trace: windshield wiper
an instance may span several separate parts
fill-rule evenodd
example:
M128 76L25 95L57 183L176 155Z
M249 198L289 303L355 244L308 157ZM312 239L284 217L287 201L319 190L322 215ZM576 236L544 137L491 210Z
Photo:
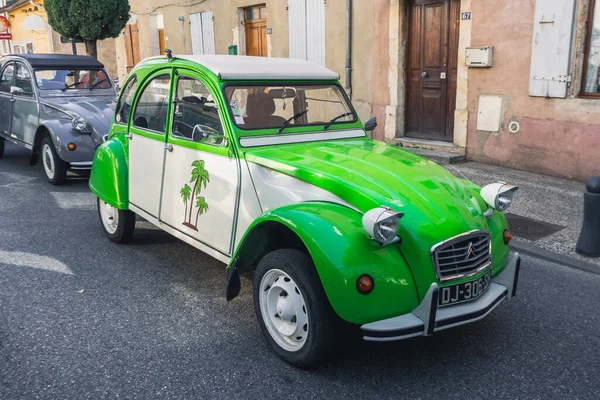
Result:
M277 134L281 134L286 127L290 125L291 122L300 117L306 114L309 110L307 109L298 113L286 120L282 126L278 129Z
M347 116L353 115L353 112L348 112L341 114L330 120L323 128L324 130L328 129L331 125L339 119L343 118Z
M90 91L97 87L100 84L105 82L106 80L107 79L102 79L97 82L91 85L89 89Z
M64 90L65 92L68 88L84 83L79 81L66 86L60 90L64 92Z

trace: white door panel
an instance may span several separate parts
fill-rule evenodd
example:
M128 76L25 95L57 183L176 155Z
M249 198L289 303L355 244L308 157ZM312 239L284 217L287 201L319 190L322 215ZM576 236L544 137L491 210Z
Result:
M133 134L133 138L129 140L129 186L130 202L154 217L158 216L160 200L160 195L161 181L163 170L163 164L165 149L164 137L157 134L157 139L151 139L139 135Z
M230 254L231 244L236 203L238 179L238 159L231 158L175 145L173 151L166 154L160 221L216 249L225 254ZM193 179L193 172L198 166L192 165L196 161L204 161L203 169L207 172L206 188L199 180ZM181 191L187 187L188 195L184 196ZM207 208L197 205L200 197L200 204L205 204Z

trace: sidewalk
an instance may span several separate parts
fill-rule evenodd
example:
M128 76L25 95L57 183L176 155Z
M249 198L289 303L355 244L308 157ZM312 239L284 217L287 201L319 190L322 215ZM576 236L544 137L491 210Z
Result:
M575 248L583 221L583 196L585 189L585 183L578 182L491 165L471 162L443 166L456 176L470 180L481 186L498 181L503 181L520 187L507 214L510 229L515 237L511 243L514 250L561 263L600 274L600 257L594 258L582 256L575 252Z

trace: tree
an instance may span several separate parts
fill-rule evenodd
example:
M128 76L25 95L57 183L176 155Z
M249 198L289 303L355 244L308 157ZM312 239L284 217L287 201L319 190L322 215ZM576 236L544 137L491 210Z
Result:
M126 25L129 18L130 7L128 0L45 0L44 7L48 16L48 22L54 30L63 36L70 39L81 40L85 43L86 54L97 58L97 40L117 37Z
M191 195L191 199L196 199L197 201L195 205L193 201L190 201L190 206L189 213L187 213L187 220L182 224L189 228L197 231L197 222L198 216L208 210L208 205L205 200L200 194L202 187L206 188L209 181L209 174L207 170L205 170L205 162L202 160L196 160L191 165L192 167L190 183L195 183ZM194 205L199 208L196 217L196 225L192 224L192 218ZM183 197L182 189L180 193Z
M196 216L195 225L197 229L198 221L198 217L205 212L208 211L209 207L204 197L203 196L199 196L196 198L196 202L195 206L198 208Z

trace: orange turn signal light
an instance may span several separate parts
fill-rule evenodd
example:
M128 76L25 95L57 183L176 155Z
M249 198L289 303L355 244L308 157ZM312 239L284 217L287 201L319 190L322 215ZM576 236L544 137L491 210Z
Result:
M373 279L370 275L364 274L357 279L356 286L359 293L366 295L372 292L374 288L374 281Z
M76 149L76 145L73 143L69 143L67 146L68 150L70 151L74 151Z
M507 230L504 230L503 235L503 239L505 244L507 244L511 241L513 237L511 233Z

